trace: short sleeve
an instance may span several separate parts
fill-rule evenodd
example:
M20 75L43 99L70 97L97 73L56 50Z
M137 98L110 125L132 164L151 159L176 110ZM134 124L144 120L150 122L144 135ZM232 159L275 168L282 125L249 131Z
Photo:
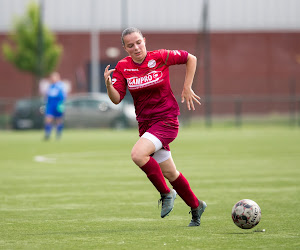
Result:
M161 50L160 52L162 56L164 61L167 66L179 64L186 64L188 55L188 52L183 50Z

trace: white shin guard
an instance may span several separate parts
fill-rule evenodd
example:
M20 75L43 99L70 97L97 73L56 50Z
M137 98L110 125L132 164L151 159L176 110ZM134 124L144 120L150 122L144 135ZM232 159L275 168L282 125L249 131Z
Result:
M171 157L171 152L166 150L162 148L162 143L157 137L152 134L148 132L145 132L141 137L149 140L154 144L155 148L155 152L153 156L152 157L159 163L163 162L167 160Z
M158 151L154 153L153 158L159 163L163 162L167 160L171 157L171 152L164 149L162 149L158 150Z

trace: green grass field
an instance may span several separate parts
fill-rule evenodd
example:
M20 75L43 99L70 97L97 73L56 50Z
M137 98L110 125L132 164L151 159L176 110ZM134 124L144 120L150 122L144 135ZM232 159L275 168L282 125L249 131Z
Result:
M299 128L283 127L244 127L239 129L233 128L215 128L207 129L202 127L182 128L177 139L171 145L173 156L178 169L186 176L198 197L206 201L208 206L202 218L201 227L187 228L190 218L189 209L179 196L176 200L174 210L168 217L161 219L157 201L160 197L143 172L131 162L130 151L138 137L135 130L122 131L102 130L66 130L61 141L52 140L46 142L42 140L42 131L18 132L0 131L0 249L245 249L300 249L299 225L300 217L300 132ZM233 205L244 197L258 202L262 210L262 220L255 229L243 230L234 225L231 218L231 210Z

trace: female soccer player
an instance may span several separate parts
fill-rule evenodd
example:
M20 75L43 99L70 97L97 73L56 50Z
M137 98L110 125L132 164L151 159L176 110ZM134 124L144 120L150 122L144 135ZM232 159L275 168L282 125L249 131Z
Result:
M191 87L195 72L197 60L196 57L183 50L166 50L146 51L146 40L138 28L128 28L123 31L121 38L122 43L125 50L129 55L118 62L115 69L109 69L110 65L107 66L104 73L104 77L108 95L113 103L117 104L121 102L125 95L127 87L133 97L135 108L136 116L139 126L139 132L140 138L134 146L131 152L131 157L134 163L144 171L149 179L161 195L162 208L161 213L162 219L172 211L177 193L191 209L192 219L188 226L199 226L201 216L207 206L205 202L198 199L192 191L186 178L177 170L171 155L169 144L175 139L178 133L179 126L178 117L180 113L178 104L174 96L170 86L169 73L169 66L177 64L186 64L186 72L182 95L182 102L186 101L189 110L195 110L194 102L200 104L200 97L195 94ZM165 177L173 187L171 191L166 183ZM113 78L109 77L113 71Z

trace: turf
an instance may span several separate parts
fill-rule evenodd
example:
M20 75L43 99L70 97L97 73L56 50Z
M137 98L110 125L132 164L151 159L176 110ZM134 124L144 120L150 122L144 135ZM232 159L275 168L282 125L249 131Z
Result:
M131 162L130 151L138 137L135 130L122 131L104 130L66 130L61 140L42 141L42 131L18 132L0 132L0 249L242 249L300 249L299 225L300 217L299 207L300 159L300 130L295 127L262 127L224 128L182 128L177 139L171 145L173 157L178 169L185 175L194 191L199 197L207 202L208 206L202 218L201 227L187 228L190 218L189 209L179 197L175 200L175 208L169 216L161 220L157 202L159 195L143 173ZM244 197L258 202L262 210L262 220L255 229L243 230L235 226L231 219L231 210L233 205Z

